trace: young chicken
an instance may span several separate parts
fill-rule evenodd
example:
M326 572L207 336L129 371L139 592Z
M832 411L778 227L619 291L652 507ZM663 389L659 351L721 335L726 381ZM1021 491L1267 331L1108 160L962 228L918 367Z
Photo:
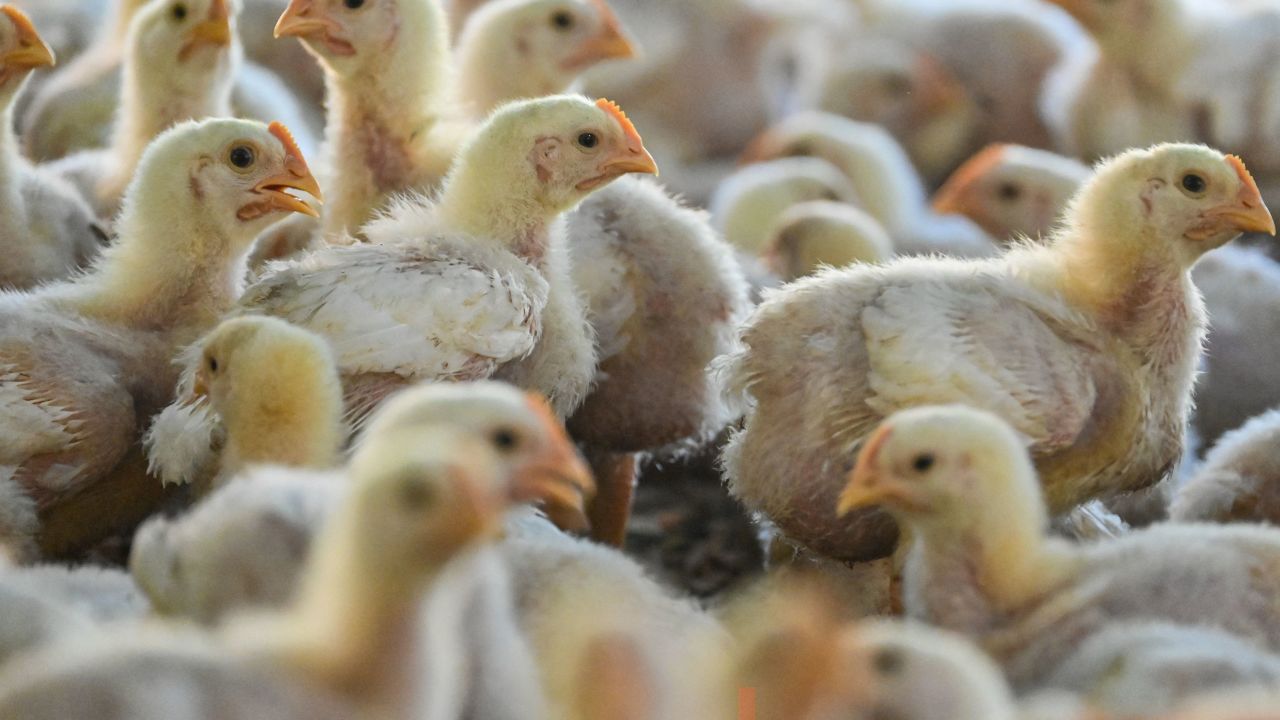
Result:
M167 0L142 7L131 21L122 70L121 98L109 148L80 152L50 164L49 168L74 184L89 201L100 218L115 218L122 198L148 145L164 130L186 120L230 115L230 85L240 59L240 49L234 42L234 18L229 0Z
M893 241L875 219L855 206L827 201L811 201L793 206L779 217L763 253L765 265L787 283L814 273L824 266L841 267L855 263L880 263L888 261L894 254Z
M0 538L30 545L38 535L47 552L66 552L106 527L127 525L144 517L153 499L140 488L155 484L110 480L112 471L128 458L144 421L170 401L176 379L171 357L206 331L233 305L242 272L242 257L254 235L289 212L314 212L307 204L285 192L292 188L318 195L316 183L283 126L220 120L179 125L156 140L143 156L117 223L118 238L86 275L28 292L0 293L0 433L9 439L0 448L0 496L6 497Z
M1028 438L1052 514L1061 514L1088 500L1141 489L1160 481L1179 460L1206 320L1188 269L1200 256L1246 231L1274 231L1275 225L1242 161L1202 146L1166 145L1129 152L1101 166L1074 200L1063 227L1047 245L1022 246L991 260L914 259L821 273L772 293L743 328L744 350L722 360L731 388L750 398L744 429L733 437L724 454L731 490L752 508L766 514L787 536L820 554L844 560L872 559L891 551L895 540L892 522L872 509L840 521L827 512L858 449L878 421L900 408L954 401L998 412Z
M582 73L601 62L634 57L636 52L606 0L500 0L488 3L470 16L457 42L456 54L458 99L473 118L482 119L504 102L513 100L567 92Z
M155 518L142 525L135 538L129 567L159 612L213 624L238 608L251 605L280 607L293 596L301 564L322 521L341 503L349 485L345 473L260 466L220 488L188 514L177 519ZM513 503L540 501L559 514L579 513L592 490L591 479L564 432L543 401L499 382L425 385L405 391L383 408L384 426L409 431L435 423L488 442L505 457L504 478L508 478Z
M13 128L13 107L33 69L53 65L55 58L28 18L14 6L4 5L0 8L0 133L0 249L5 259L0 268L0 289L24 289L70 275L94 258L106 236L89 207L73 188L52 175L33 166L21 155Z
M798 203L821 200L857 203L860 199L854 187L836 166L822 159L805 157L789 157L748 165L724 180L716 190L709 206L716 227L730 244L748 254L757 255L764 251L772 227L784 212Z
M937 213L963 215L972 220L998 241L1006 245L1027 238L1035 240L1049 237L1055 223L1071 198L1091 174L1090 169L1078 161L1046 151L1018 145L996 144L988 147L968 160L950 176L934 196L933 208Z
M327 113L323 161L328 199L322 221L322 233L327 239L356 233L395 192L434 189L445 175L456 150L455 134L446 118L450 112L448 26L439 0L381 0L372 4L359 0L292 0L275 27L276 37L297 37L324 67L327 89Z
M199 358L187 391L179 390L180 399L157 416L145 439L151 468L164 482L193 483L201 496L252 465L267 463L291 467L321 469L335 466L346 433L342 425L342 386L328 346L319 336L270 317L244 317L225 321L193 347Z
M1199 625L1242 638L1271 653L1280 650L1280 611L1271 600L1280 586L1275 558L1280 556L1280 531L1259 527L1168 524L1140 530L1108 542L1074 545L1045 536L1048 516L1025 439L1010 425L989 412L958 405L916 408L895 413L867 441L837 504L840 515L878 503L912 530L914 541L904 574L904 594L908 615L970 636L1002 664L1016 690L1038 687L1089 636L1110 624L1149 621Z
M787 118L758 137L746 151L743 162L754 162L795 155L821 157L839 168L851 182L859 205L874 217L890 235L900 253L922 255L940 253L965 257L982 257L994 254L996 249L991 238L967 219L937 214L930 210L924 184L904 150L884 128L823 113L801 113Z
M364 227L371 244L326 247L285 264L273 266L242 297L241 310L278 316L323 335L333 347L346 390L348 413L356 423L390 391L416 380L473 380L493 376L545 394L563 418L581 403L594 375L596 361L590 330L571 278L559 215L599 188L627 172L656 173L656 167L635 130L616 105L569 95L510 104L491 117L464 147L437 201L397 203L384 217Z
M127 634L108 643L55 647L0 676L0 716L29 718L120 717L136 718L189 716L214 705L217 717L411 717L416 709L439 712L458 688L447 683L458 678L465 660L454 652L466 638L436 625L439 621L462 622L471 604L435 605L437 596L454 594L461 580L456 570L497 534L503 509L505 457L484 437L469 436L429 422L379 424L348 465L353 484L345 501L325 524L305 568L297 599L285 610L235 618L216 639L175 636L175 630Z
M1250 420L1239 428L1221 437L1192 476L1175 493L1169 509L1171 520L1182 522L1263 522L1280 525L1280 454L1276 453L1280 438L1280 411L1272 410Z

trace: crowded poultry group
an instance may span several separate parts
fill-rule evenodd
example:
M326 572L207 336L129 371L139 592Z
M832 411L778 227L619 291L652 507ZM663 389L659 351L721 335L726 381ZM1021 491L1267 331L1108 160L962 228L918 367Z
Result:
M1280 257L1270 205L1280 201L1280 0L8 0L0 17L0 719L731 720L1280 720ZM637 513L646 485L677 474L676 491L714 495L749 527L750 567L711 589L687 587L634 547L636 529L674 536L674 520ZM715 552L672 537L684 554Z

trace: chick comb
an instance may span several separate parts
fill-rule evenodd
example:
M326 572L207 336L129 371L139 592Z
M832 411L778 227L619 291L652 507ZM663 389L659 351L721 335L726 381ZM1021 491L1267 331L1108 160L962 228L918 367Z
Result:
M1005 153L1008 144L1000 143L992 143L977 153L964 163L944 182L935 195L932 208L937 212L945 214L961 214L960 194L999 164Z
M274 121L269 124L268 131L282 143L286 151L286 155L300 159L303 159L303 155L288 128L282 123L278 121Z
M639 134L634 125L621 108L616 103L605 98L601 98L596 101L596 105L614 118L621 127L626 137L643 146L643 142Z
M1255 181L1241 158L1235 155L1227 155L1227 162L1236 172L1241 181L1248 187L1257 188Z

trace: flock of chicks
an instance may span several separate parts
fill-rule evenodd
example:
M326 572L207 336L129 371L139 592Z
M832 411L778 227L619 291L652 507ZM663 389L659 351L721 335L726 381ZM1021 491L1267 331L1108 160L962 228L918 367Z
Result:
M614 0L220 0L34 0L0 8L0 522L0 718L774 719L1280 719L1280 529L1280 393L1274 313L1280 268L1263 248L1229 241L1277 232L1266 202L1280 189L1280 118L1269 104L1280 7L1265 0ZM622 551L640 457L718 456L729 492L755 514L771 565L764 577L708 608L661 585Z

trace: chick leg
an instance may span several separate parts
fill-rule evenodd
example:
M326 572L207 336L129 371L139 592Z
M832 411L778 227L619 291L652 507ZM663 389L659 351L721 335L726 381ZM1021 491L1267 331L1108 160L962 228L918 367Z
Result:
M622 547L625 541L626 531L631 511L636 479L637 456L633 453L613 453L605 451L588 452L588 461L597 480L597 493L587 510L591 525L591 535L596 541L616 547Z

